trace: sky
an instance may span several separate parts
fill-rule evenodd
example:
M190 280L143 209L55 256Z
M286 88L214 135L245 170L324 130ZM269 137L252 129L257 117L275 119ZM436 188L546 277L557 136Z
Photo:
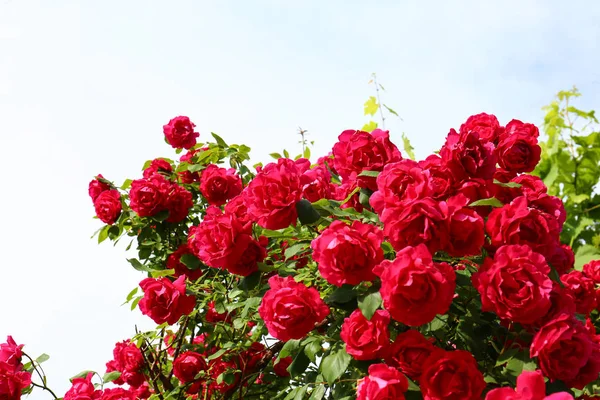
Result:
M233 1L0 0L0 176L0 209L2 216L0 235L0 343L10 333L33 357L45 352L52 356L45 366L50 386L61 396L70 386L68 378L86 369L104 371L104 364L111 359L114 343L134 335L134 325L147 330L154 325L147 317L120 304L144 276L128 266L124 246L99 245L90 237L100 226L87 193L88 182L98 172L119 184L126 178L139 178L144 161L159 156L174 157L174 151L163 142L162 126L177 114L190 116L204 140L214 131L230 143L245 143L253 149L253 161L268 161L268 154L287 148L293 155L299 152L297 129L301 126L315 142L312 157L327 154L343 129L358 129L367 121L361 105L373 92L369 74L375 72L386 89L381 99L403 117L386 121L392 140L400 145L402 131L407 134L421 159L440 147L450 127L458 128L469 115L484 112L496 114L502 124L514 119L540 124L543 120L542 106L549 103L557 91L576 85L583 94L577 105L584 109L600 109L600 2L539 0L499 1L290 1L278 0ZM36 391L30 399L50 399L49 394Z

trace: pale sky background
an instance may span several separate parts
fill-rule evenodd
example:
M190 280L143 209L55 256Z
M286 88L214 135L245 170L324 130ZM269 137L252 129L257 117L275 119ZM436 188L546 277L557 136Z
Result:
M52 357L45 365L51 387L61 396L70 387L68 378L86 368L103 371L115 343L134 334L134 324L150 328L152 321L119 304L144 275L133 270L125 260L124 248L89 239L100 226L87 193L87 182L98 172L120 184L126 177L139 178L144 160L175 154L162 140L162 125L175 115L189 115L204 139L214 130L230 143L244 143L253 148L254 160L268 160L267 154L285 147L298 153L296 127L308 129L317 146L312 155L326 154L342 130L361 127L367 120L362 114L362 105L373 89L366 82L374 71L387 89L383 99L405 119L390 122L392 139L399 145L402 130L408 134L421 157L440 147L449 128L458 127L469 115L484 111L496 114L503 124L514 118L539 124L544 116L539 108L550 101L556 92L576 84L583 93L580 107L600 109L600 2L596 1L282 1L138 1L0 0L0 154L2 186L0 193L1 226L0 233L0 343L10 333L33 356L46 352ZM49 399L49 394L35 391L31 399Z

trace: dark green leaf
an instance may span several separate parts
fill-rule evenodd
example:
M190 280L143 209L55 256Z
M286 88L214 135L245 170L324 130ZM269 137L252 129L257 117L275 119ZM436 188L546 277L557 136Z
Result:
M306 370L310 363L309 359L303 351L297 353L288 369L292 377L298 376L306 372Z
M365 318L370 320L382 303L382 299L379 292L375 292L367 295L358 299L358 306Z
M352 300L357 297L357 293L353 289L353 285L344 285L334 290L334 292L328 296L324 301L329 304L336 303L346 303Z
M326 381L331 385L344 374L349 365L352 358L346 351L344 347L337 349L337 351L333 351L327 356L323 359L320 366L321 372Z
M169 216L169 210L162 210L153 216L152 219L159 222L165 221Z
M133 258L131 259L127 259L128 262L132 265L134 269L139 270L137 271L148 272L152 270L148 267L143 265L139 260Z
M307 243L297 243L285 249L284 255L286 259L286 260L291 258L299 253L303 252L304 251L308 248L309 244Z
M315 223L317 221L321 218L320 214L317 211L307 199L302 199L296 203L296 208L300 222L304 225Z
M180 261L180 262L184 264L188 269L193 270L199 269L201 265L201 261L194 255L189 253L186 253L181 256Z
M292 339L285 342L285 343L281 349L278 356L280 358L284 358L293 354L299 349L300 345L300 340L298 339Z
M243 278L240 283L240 288L247 292L253 289L257 286L260 281L261 273L257 271Z
M211 132L211 134L216 141L220 148L227 148L228 146L224 140L214 132Z
M325 386L323 385L320 385L316 386L311 395L309 399L310 400L322 400L325 394L326 390Z
M322 350L322 346L320 340L316 340L309 343L304 347L304 351L308 358L314 363L316 363L316 358L318 353L319 354Z

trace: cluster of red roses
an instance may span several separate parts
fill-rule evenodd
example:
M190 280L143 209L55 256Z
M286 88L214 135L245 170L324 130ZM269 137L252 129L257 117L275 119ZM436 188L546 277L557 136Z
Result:
M472 268L472 284L481 297L482 311L495 313L504 325L520 324L531 338L520 344L536 360L541 372L526 372L520 377L516 390L505 388L488 391L487 398L545 398L544 377L565 382L569 387L581 388L598 378L600 371L600 339L590 318L585 325L575 315L588 318L600 302L600 261L592 261L580 271L573 270L574 256L570 247L560 244L560 234L566 215L561 199L548 195L542 179L529 175L541 158L536 126L515 120L502 127L494 115L480 114L470 117L458 131L451 130L441 151L419 162L403 158L386 131L343 131L329 156L321 158L314 167L308 160L283 158L259 168L245 188L237 171L212 164L200 169L175 173L167 160L155 159L144 172L144 179L132 181L128 206L140 217L152 217L167 210L167 222L185 223L195 198L207 205L201 221L188 229L187 238L167 259L167 267L174 270L177 278L146 278L139 284L145 293L138 306L158 324L174 324L196 307L196 297L186 293L186 282L200 279L204 271L187 268L182 257L191 254L210 267L246 277L256 272L260 263L276 256L269 254L269 241L257 234L256 227L277 231L297 224L299 201L343 200L342 207L374 210L382 225L355 220L350 224L343 220L327 221L311 243L312 256L324 281L335 286L377 282L383 306L368 319L359 308L348 315L341 327L340 336L348 353L357 360L385 361L371 365L368 376L358 383L358 399L402 398L409 385L405 375L417 382L425 399L480 399L486 385L473 354L464 350L443 350L453 343L437 343L415 329L447 313L457 295L456 270ZM270 335L282 341L305 338L316 326L327 324L331 309L324 301L318 288L273 272L258 311ZM192 165L207 148L197 149L194 125L185 117L177 117L164 127L165 138L173 147L190 149L180 160ZM181 382L196 385L196 394L208 375L215 377L204 353L187 350L174 360L174 372ZM123 210L119 192L102 179L90 182L90 192L99 218L111 225ZM406 327L390 341L390 320ZM383 242L388 242L397 254L384 260ZM564 399L571 395L559 394L547 398Z
M23 390L31 385L31 373L24 370L24 366L22 363L22 351L23 345L17 345L12 337L8 335L6 343L0 344L0 399L5 399L10 400L15 399L19 399Z

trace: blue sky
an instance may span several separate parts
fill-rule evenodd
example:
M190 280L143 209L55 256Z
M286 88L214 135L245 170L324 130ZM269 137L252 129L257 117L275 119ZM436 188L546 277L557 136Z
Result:
M254 160L268 160L267 154L285 148L298 152L296 128L301 125L317 143L313 155L326 154L342 130L359 127L368 120L362 114L362 104L373 91L367 82L374 71L387 89L383 101L399 112L404 120L389 120L392 139L399 144L402 131L410 137L421 158L439 147L450 127L458 127L469 115L484 111L496 114L503 124L514 118L539 124L544 116L540 109L558 91L576 84L583 94L579 107L600 109L600 3L592 1L369 1L138 1L0 0L0 155L4 187L0 195L0 207L4 216L0 238L2 260L0 339L10 332L33 353L48 352L52 357L47 366L51 385L63 394L69 385L67 378L84 369L103 369L115 342L132 335L134 323L150 327L149 320L118 305L143 276L128 267L123 247L98 246L88 237L100 226L87 193L87 183L97 172L118 182L141 175L140 168L146 159L174 154L162 141L162 125L175 115L190 115L204 139L214 130L231 143L245 143L253 148ZM38 392L31 399L49 398Z

